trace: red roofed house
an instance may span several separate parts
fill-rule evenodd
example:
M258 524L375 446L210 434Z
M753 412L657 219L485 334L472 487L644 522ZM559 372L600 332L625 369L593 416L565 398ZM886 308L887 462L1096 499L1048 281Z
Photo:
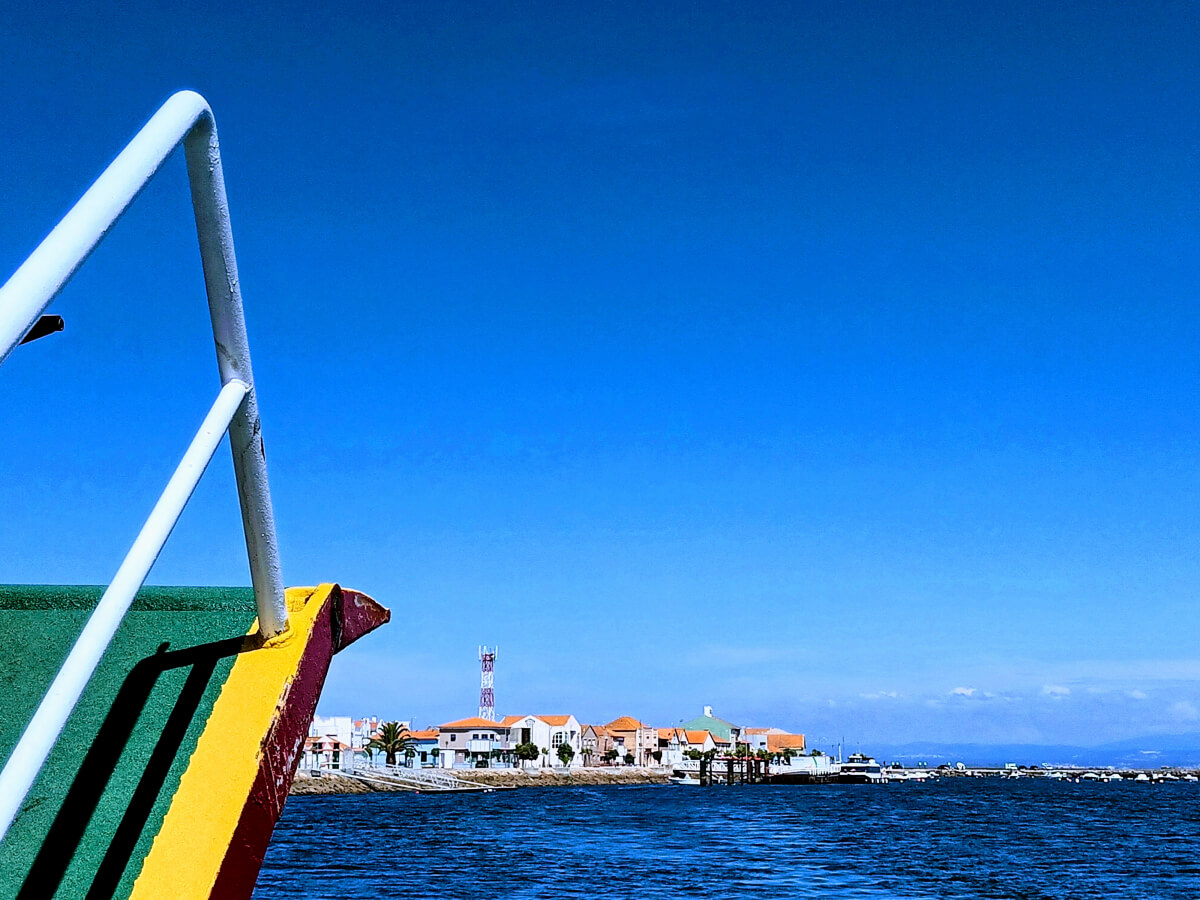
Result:
M772 753L782 753L786 750L790 750L797 754L803 753L806 748L805 736L801 734L777 733L768 733L767 738L767 750Z
M352 749L350 745L331 735L325 736L309 736L305 738L301 763L299 768L312 771L322 769L342 770L353 771Z
M623 761L627 753L634 756L634 764L646 766L654 763L653 754L658 748L658 730L628 716L623 716L608 723L604 726L613 739L614 745Z
M581 755L585 765L591 766L607 763L605 758L609 751L614 749L614 743L611 735L603 725L582 725L581 730Z
M414 756L409 764L417 767L437 767L440 754L438 746L438 739L439 731L435 726L427 729L410 732L410 737L413 743Z

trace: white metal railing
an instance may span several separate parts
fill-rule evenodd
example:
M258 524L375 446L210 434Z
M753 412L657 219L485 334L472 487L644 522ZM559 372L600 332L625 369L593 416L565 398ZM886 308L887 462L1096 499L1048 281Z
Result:
M0 840L6 833L91 676L152 567L224 434L229 433L260 630L268 639L287 630L287 616L267 474L217 134L211 109L201 95L187 90L172 95L0 289L0 364L4 361L179 144L184 147L222 389L213 406L0 773Z
M410 768L404 766L381 764L368 767L369 771L377 772L406 783L436 789L459 789L473 786L469 782L465 782L450 774L436 769Z

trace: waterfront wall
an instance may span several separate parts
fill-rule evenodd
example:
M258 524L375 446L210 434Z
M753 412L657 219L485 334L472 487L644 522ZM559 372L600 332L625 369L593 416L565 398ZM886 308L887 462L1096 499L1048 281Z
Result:
M665 784L669 782L669 771L659 768L631 767L573 767L568 770L546 768L529 770L501 769L455 770L452 775L462 781L493 787L563 787L593 785ZM315 778L302 771L297 773L291 788L291 795L336 794L382 792L405 790L399 786L394 787L378 782L366 783L350 777L326 774Z

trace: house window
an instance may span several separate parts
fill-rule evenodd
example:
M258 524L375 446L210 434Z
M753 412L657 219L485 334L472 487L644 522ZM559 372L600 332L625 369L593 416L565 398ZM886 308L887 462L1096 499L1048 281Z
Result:
M552 735L551 744L551 748L556 749L564 743L565 735L563 732L556 732Z
M457 737L456 734L450 734L449 739L450 742L455 742Z

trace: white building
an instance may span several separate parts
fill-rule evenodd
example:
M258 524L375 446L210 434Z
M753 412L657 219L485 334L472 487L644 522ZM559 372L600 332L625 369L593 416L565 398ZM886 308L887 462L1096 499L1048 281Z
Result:
M743 730L741 741L749 746L751 753L761 750L769 750L770 735L784 735L788 733L778 728L764 728L748 727Z
M298 768L309 771L327 770L344 771L355 771L355 757L349 745L332 735L328 736L309 736L305 740L300 763Z
M438 766L444 768L463 768L486 767L501 763L501 758L510 745L508 728L499 722L476 717L472 717L441 724L437 730Z
M346 760L339 768L352 770L358 762L367 760L368 756L364 748L383 724L383 720L373 716L357 719L347 716L314 716L309 731L309 738L336 739L345 749ZM410 729L411 720L398 722L403 728Z
M560 766L561 762L558 756L558 748L565 743L575 752L569 766L578 768L584 764L582 749L582 728L574 715L525 715L525 716L505 716L501 723L509 730L510 747L523 743L532 743L545 752L538 761L526 765L541 765Z

